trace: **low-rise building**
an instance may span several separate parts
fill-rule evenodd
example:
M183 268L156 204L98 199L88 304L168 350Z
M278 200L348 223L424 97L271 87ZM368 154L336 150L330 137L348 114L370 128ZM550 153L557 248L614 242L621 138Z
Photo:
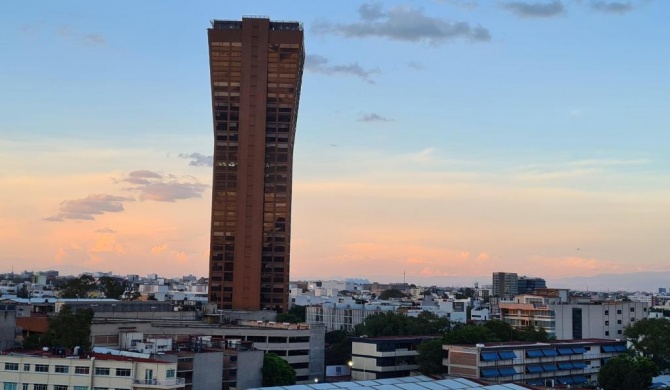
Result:
M625 342L600 339L569 340L539 343L509 342L468 345L444 345L445 356L443 362L449 375L461 377L500 382L521 382L526 384L539 386L570 385L588 383L597 379L598 372L608 359L623 353L627 350Z
M387 305L365 304L345 304L325 303L321 305L311 306L306 307L306 322L312 324L324 324L326 332L337 330L352 331L353 327L361 323L369 316L379 313L396 310L397 306Z
M648 316L648 304L641 302L632 302L610 301L597 304L568 304L550 305L550 309L554 313L555 321L555 336L557 340L580 339L589 339L593 338L614 340L622 338L625 328Z
M184 380L176 376L177 364L154 359L134 358L104 354L91 353L83 356L76 355L66 356L56 349L57 354L47 351L39 351L29 352L11 352L0 356L0 376L4 389L63 390L80 390L125 389L129 390L152 389L184 389Z
M359 338L352 339L352 355L351 376L353 380L369 380L409 376L411 372L419 369L414 359L418 354L417 348L421 343L436 338L429 336L395 336L391 337Z

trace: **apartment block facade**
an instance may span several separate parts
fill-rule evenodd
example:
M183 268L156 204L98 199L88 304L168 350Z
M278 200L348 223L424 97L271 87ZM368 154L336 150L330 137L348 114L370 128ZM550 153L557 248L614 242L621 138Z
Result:
M276 22L261 18L245 18L241 21L214 20L208 32L214 137L212 205L209 270L209 300L216 303L219 309L250 310L266 309L281 312L288 310L293 150L304 60L303 29L301 24L296 22Z
M455 376L497 382L519 382L535 386L571 385L590 383L596 380L600 369L608 359L623 353L627 350L625 342L620 341L589 339L591 340L567 340L558 342L532 343L515 342L468 345L444 345L445 356L443 362L450 376Z
M393 337L356 338L352 339L352 357L351 374L352 380L370 380L410 376L411 372L419 369L415 359L418 354L417 347L422 343L435 338L426 336L395 336Z
M0 379L4 389L25 390L113 390L184 389L184 380L176 376L177 364L158 360L135 358L131 359L124 357L102 354L88 354L86 358L75 356L56 356L47 351L33 351L0 355Z

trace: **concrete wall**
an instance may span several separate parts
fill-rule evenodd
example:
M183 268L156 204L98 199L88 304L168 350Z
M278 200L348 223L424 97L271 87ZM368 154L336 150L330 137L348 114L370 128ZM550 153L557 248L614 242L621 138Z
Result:
M623 332L626 327L646 317L648 313L648 304L640 302L613 302L600 305L593 305L589 304L581 305L575 305L571 304L563 305L550 305L550 309L555 312L556 336L557 340L568 340L574 338L572 328L573 312L572 308L580 308L582 311L582 339L592 338L613 340L623 338Z
M192 390L201 390L220 389L222 385L223 375L223 366L224 352L204 352L202 353L197 353L193 355L193 367Z
M15 305L0 305L0 350L14 348L16 335L16 309Z
M322 324L312 324L310 327L310 338L309 371L310 379L317 379L322 382L325 380L325 326Z
M262 387L262 371L264 355L264 351L252 350L247 351L240 351L238 354L238 359L237 364L238 368L237 373L237 388L241 390L245 389Z

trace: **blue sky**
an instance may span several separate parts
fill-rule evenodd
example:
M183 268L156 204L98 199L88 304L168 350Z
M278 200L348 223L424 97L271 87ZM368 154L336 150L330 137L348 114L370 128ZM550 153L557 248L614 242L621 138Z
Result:
M295 157L292 277L362 276L382 280L398 279L404 270L415 279L455 276L472 277L504 270L540 276L565 276L612 272L668 270L664 244L670 228L669 179L670 76L668 52L670 3L662 1L512 1L438 0L434 1L341 2L279 1L3 2L0 6L0 34L4 54L0 66L0 142L2 146L0 242L7 249L2 265L28 268L107 269L122 273L149 273L162 264L175 274L206 274L211 172L210 167L189 165L191 154L211 155L212 138L206 32L210 19L238 19L246 15L263 15L275 20L297 20L304 23L307 60L303 81ZM138 185L140 176L152 180L151 185Z

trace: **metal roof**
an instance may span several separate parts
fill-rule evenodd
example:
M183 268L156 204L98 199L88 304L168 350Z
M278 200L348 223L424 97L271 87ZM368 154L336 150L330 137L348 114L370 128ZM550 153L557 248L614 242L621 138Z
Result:
M457 390L461 389L466 390L526 390L530 388L512 383L487 385L480 384L470 380L462 378L456 378L437 380L422 375L407 377L345 382L334 382L307 384L288 386L262 387L256 389L271 390L326 390L330 389L337 390L343 389L352 390Z

